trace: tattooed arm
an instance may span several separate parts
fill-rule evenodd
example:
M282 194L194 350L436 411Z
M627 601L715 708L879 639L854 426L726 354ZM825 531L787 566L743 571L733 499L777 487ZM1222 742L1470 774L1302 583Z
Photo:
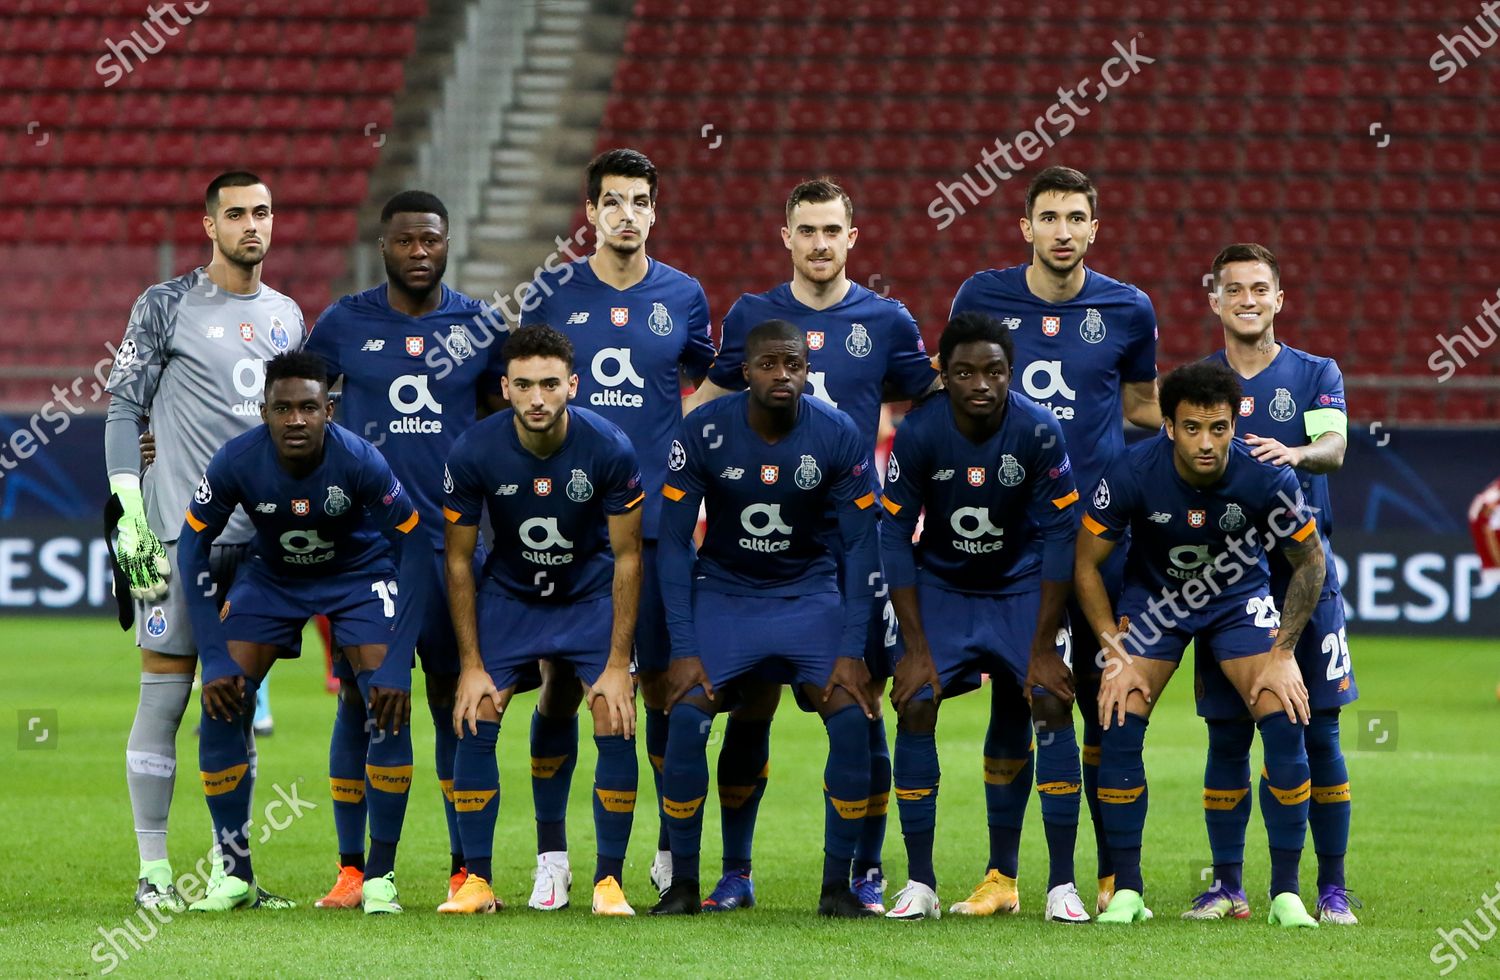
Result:
M1281 603L1280 626L1273 652L1291 656L1319 600L1325 575L1325 558L1320 535L1314 530L1299 542L1289 537L1280 544L1293 571Z

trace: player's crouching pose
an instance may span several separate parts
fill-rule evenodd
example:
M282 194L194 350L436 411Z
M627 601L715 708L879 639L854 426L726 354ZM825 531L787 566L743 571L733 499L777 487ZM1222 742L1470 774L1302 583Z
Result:
M750 391L710 402L684 419L669 452L659 548L660 579L671 640L671 702L662 792L672 851L673 879L653 914L695 914L700 911L699 862L704 800L708 786L706 751L714 711L721 709L725 685L760 669L796 683L823 718L829 741L825 786L825 858L819 914L847 918L874 916L849 889L849 873L869 797L868 673L862 654L878 585L877 500L869 451L848 416L803 393L807 383L807 341L802 330L784 320L770 320L749 331L744 370ZM691 544L701 501L707 512L707 532L695 563ZM844 553L843 595L831 546L835 537Z
M633 683L629 670L641 582L641 479L631 441L618 427L593 412L568 406L578 387L570 341L550 327L539 325L520 329L505 343L503 391L511 407L479 422L457 441L448 462L445 538L449 603L462 665L453 720L460 741L455 763L454 794L467 877L452 898L437 909L445 913L491 913L501 906L491 889L493 836L500 802L496 747L502 716L519 680L541 660L558 661L576 674L590 698L598 756L593 802L598 849L592 910L599 915L634 916L621 885L638 784ZM494 541L477 595L471 564L481 513L488 510ZM561 888L550 900L565 905L568 893Z
M1246 445L1232 437L1242 390L1233 372L1221 365L1202 361L1173 371L1160 387L1166 432L1132 447L1109 468L1094 490L1077 544L1076 582L1080 603L1106 657L1098 704L1103 733L1099 795L1116 874L1116 894L1099 922L1127 923L1147 918L1142 896L1141 845L1148 801L1142 751L1150 712L1191 640L1209 643L1225 674L1256 719L1265 752L1260 796L1271 856L1270 922L1289 927L1317 927L1298 896L1298 865L1307 825L1310 771L1302 733L1309 716L1308 694L1293 652L1317 604L1325 570L1321 540L1292 471L1256 460ZM1119 605L1113 609L1098 570L1126 530L1133 536ZM1279 545L1293 569L1283 597L1279 629L1264 552Z
M1080 760L1071 714L1073 691L1070 670L1055 648L1072 579L1077 493L1059 422L1051 412L1009 388L1014 350L1009 328L985 313L955 315L941 337L939 358L947 396L933 399L908 415L898 431L887 471L884 503L897 528L880 539L893 602L905 641L905 653L896 666L892 700L898 711L894 784L909 860L909 880L885 916L896 919L937 918L940 913L932 857L939 775L935 734L939 699L978 688L982 671L991 675L992 707L983 760L990 840L989 872L970 898L951 907L955 914L984 915L1018 912L1017 872L1022 821L1033 781L1032 724L1040 734L1036 778L1051 861L1045 916L1054 921L1080 923L1090 920L1073 883L1073 853L1080 807ZM927 519L914 555L912 536L923 510Z
M209 581L210 546L238 506L248 513L255 528L250 557L228 594L222 623L217 603L207 590L189 588L187 597L194 633L199 638L203 680L200 766L210 814L224 854L227 873L191 911L225 911L253 904L256 896L249 844L248 738L255 692L276 658L299 656L301 630L312 615L328 615L336 644L350 664L380 734L371 738L366 764L370 843L362 895L364 912L400 913L393 867L411 781L410 678L415 639L431 564L429 539L411 533L418 523L417 511L377 449L333 423L325 364L314 354L283 353L267 363L263 425L226 443L214 456L187 511L177 552L185 583ZM391 541L399 558L399 572L382 537Z

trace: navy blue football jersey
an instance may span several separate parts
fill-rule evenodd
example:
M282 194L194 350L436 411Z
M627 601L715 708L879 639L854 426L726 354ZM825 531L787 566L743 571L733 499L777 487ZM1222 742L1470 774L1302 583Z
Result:
M695 379L703 377L713 357L710 314L705 293L697 280L662 262L651 260L643 281L621 291L597 278L585 257L542 275L528 287L520 318L522 325L544 323L567 335L575 348L575 370L579 377L578 403L608 419L625 432L636 449L647 493L643 518L643 538L656 539L667 446L682 416L680 375Z
M1283 344L1271 364L1251 378L1240 377L1242 392L1236 424L1236 436L1258 435L1273 438L1288 446L1305 446L1330 430L1347 438L1347 408L1342 374L1334 358L1318 357ZM1327 475L1294 470L1310 509L1317 517L1326 557L1325 593L1337 590L1340 585L1330 546L1333 521ZM1274 551L1270 559L1274 594L1281 595L1291 574L1291 565ZM1206 359L1229 366L1223 349Z
M442 297L435 311L415 319L390 307L385 284L340 298L320 315L306 346L328 363L331 380L343 377L342 397L337 412L344 425L378 447L411 494L434 547L442 548L442 497L439 474L457 437L476 421L477 391L498 391L502 366L499 341L482 318L485 307L478 301L442 284Z
M248 515L256 531L250 545L249 563L271 577L313 582L347 572L392 564L387 539L401 543L420 523L413 501L380 453L369 443L336 424L326 424L322 461L306 476L295 478L282 467L268 427L262 425L229 441L213 456L187 510L178 554L189 602L207 680L223 673L209 668L210 660L229 659L218 629L218 607L204 591L188 583L206 581L209 546L238 507ZM399 582L410 583L413 577L430 578L431 550L401 547ZM402 610L411 608L397 599L396 631L401 634L417 626ZM423 595L421 581L397 595Z
M486 418L459 438L447 463L445 519L461 526L476 526L487 510L494 539L484 569L485 577L505 592L530 602L566 604L610 595L615 564L609 540L607 516L624 514L643 503L642 483L634 449L626 435L609 421L587 410L569 406L568 432L559 450L542 460L521 445L511 408Z
M674 657L696 656L692 624L692 589L696 587L730 595L793 596L840 591L835 546L844 545L846 631L853 631L858 620L858 634L842 655L859 657L871 609L869 599L876 592L879 573L876 533L877 497L870 450L848 416L807 395L800 400L795 427L775 444L768 444L749 427L747 393L739 393L703 405L684 418L670 448L658 563ZM708 517L705 538L693 564L691 542L701 501Z
M1025 265L978 272L965 281L954 298L951 314L973 311L998 317L1010 328L1016 351L1011 377L1025 395L1053 411L1060 421L1081 488L1092 488L1112 460L1124 449L1121 383L1149 381L1156 377L1157 320L1150 299L1138 288L1088 269L1080 294L1062 304L1043 301L1029 290Z
M877 439L882 395L888 385L895 398L914 398L929 389L936 375L916 322L904 305L852 282L844 298L827 309L815 310L796 300L789 283L783 283L764 293L741 295L724 319L719 352L708 375L720 387L737 391L747 388L743 373L746 338L753 327L769 319L783 319L805 330L809 354L808 393L845 412L856 424L864 446L872 451Z
M1290 469L1256 461L1240 439L1231 440L1227 467L1220 481L1204 489L1194 488L1179 475L1173 461L1173 444L1164 432L1128 447L1094 488L1082 522L1086 532L1117 541L1128 527L1131 538L1125 571L1125 588L1141 588L1153 593L1178 592L1188 580L1203 579L1213 593L1209 607L1232 605L1269 589L1269 575L1265 558L1266 542L1290 538L1299 542L1316 532L1316 522L1305 503L1295 474Z
M888 462L882 502L896 524L895 532L881 535L885 569L892 589L915 585L917 580L952 591L988 595L1003 595L1039 589L1042 578L1066 582L1072 575L1078 493L1059 423L1052 413L1012 389L1000 428L981 444L973 442L958 430L950 398L936 397L907 415L897 432ZM921 512L925 522L913 556L912 538Z

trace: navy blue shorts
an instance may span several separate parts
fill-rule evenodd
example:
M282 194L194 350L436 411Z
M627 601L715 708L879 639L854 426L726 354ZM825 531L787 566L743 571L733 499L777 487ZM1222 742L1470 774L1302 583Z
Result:
M423 671L428 674L458 674L460 669L458 649L449 609L446 585L446 560L444 551L435 551L431 582L432 590L426 598L425 614L418 637L416 655ZM482 543L476 545L472 566L476 588L484 581L483 568L487 553ZM352 669L343 657L334 656L334 676L352 681L354 677Z
M726 595L699 587L694 594L694 623L705 674L715 689L749 673L779 683L810 684L822 689L835 667L843 624L842 600L838 592L788 597Z
M1127 587L1117 607L1117 615L1129 619L1130 623L1122 646L1129 655L1150 659L1180 662L1189 642L1208 643L1217 661L1232 660L1264 653L1272 649L1280 616L1268 592L1211 601L1201 609L1191 610L1186 617L1178 618L1160 601L1156 613L1148 613L1147 602L1160 597L1142 589Z
M322 614L330 619L335 648L363 645L389 645L395 621L394 565L383 561L364 568L327 577L303 579L272 579L257 561L244 564L229 591L224 622L227 640L275 645L286 651L285 656L299 657L302 631L309 618Z
M636 673L664 673L670 665L670 643L665 611L657 570L657 541L643 541L641 584L633 658L633 667Z
M956 592L924 583L918 586L917 593L923 625L945 698L975 690L981 685L983 673L996 678L1010 678L1017 685L1023 685L1029 665L1031 644L1040 610L1040 590L1001 596L976 595ZM917 694L919 700L932 697L930 685Z
M1338 709L1358 698L1347 642L1343 601L1338 590L1323 593L1294 651L1314 710ZM1248 710L1243 700L1217 664L1210 641L1195 644L1195 688L1198 714L1206 719L1225 720L1246 716Z
M537 661L545 659L569 663L582 683L593 685L607 665L613 626L613 605L609 595L581 602L557 605L526 602L493 587L482 588L477 598L477 627L482 661L498 690L520 685L524 690L535 677Z

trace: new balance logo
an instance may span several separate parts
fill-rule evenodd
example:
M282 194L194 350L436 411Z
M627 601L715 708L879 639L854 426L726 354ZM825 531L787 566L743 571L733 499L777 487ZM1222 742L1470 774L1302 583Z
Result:
M361 347L361 351L366 352L378 352L382 350L385 344L385 339L367 339Z
M494 493L498 496L509 496L517 493L519 485L515 484L499 485Z
M214 325L208 327L205 332L206 339L222 339L224 336L224 329L222 326Z
M725 468L719 478L731 480L738 480L742 478L744 474L744 468L730 466Z
M566 322L569 325L581 325L587 323L590 315L588 311L581 311L570 314Z
M932 477L932 481L945 481L951 479L954 474L954 469L942 469L935 472Z
M1153 522L1160 524L1164 524L1169 523L1171 519L1171 514L1164 512L1153 512L1148 519Z
M265 514L272 514L276 512L278 504L266 502L256 503L255 509L257 512Z

